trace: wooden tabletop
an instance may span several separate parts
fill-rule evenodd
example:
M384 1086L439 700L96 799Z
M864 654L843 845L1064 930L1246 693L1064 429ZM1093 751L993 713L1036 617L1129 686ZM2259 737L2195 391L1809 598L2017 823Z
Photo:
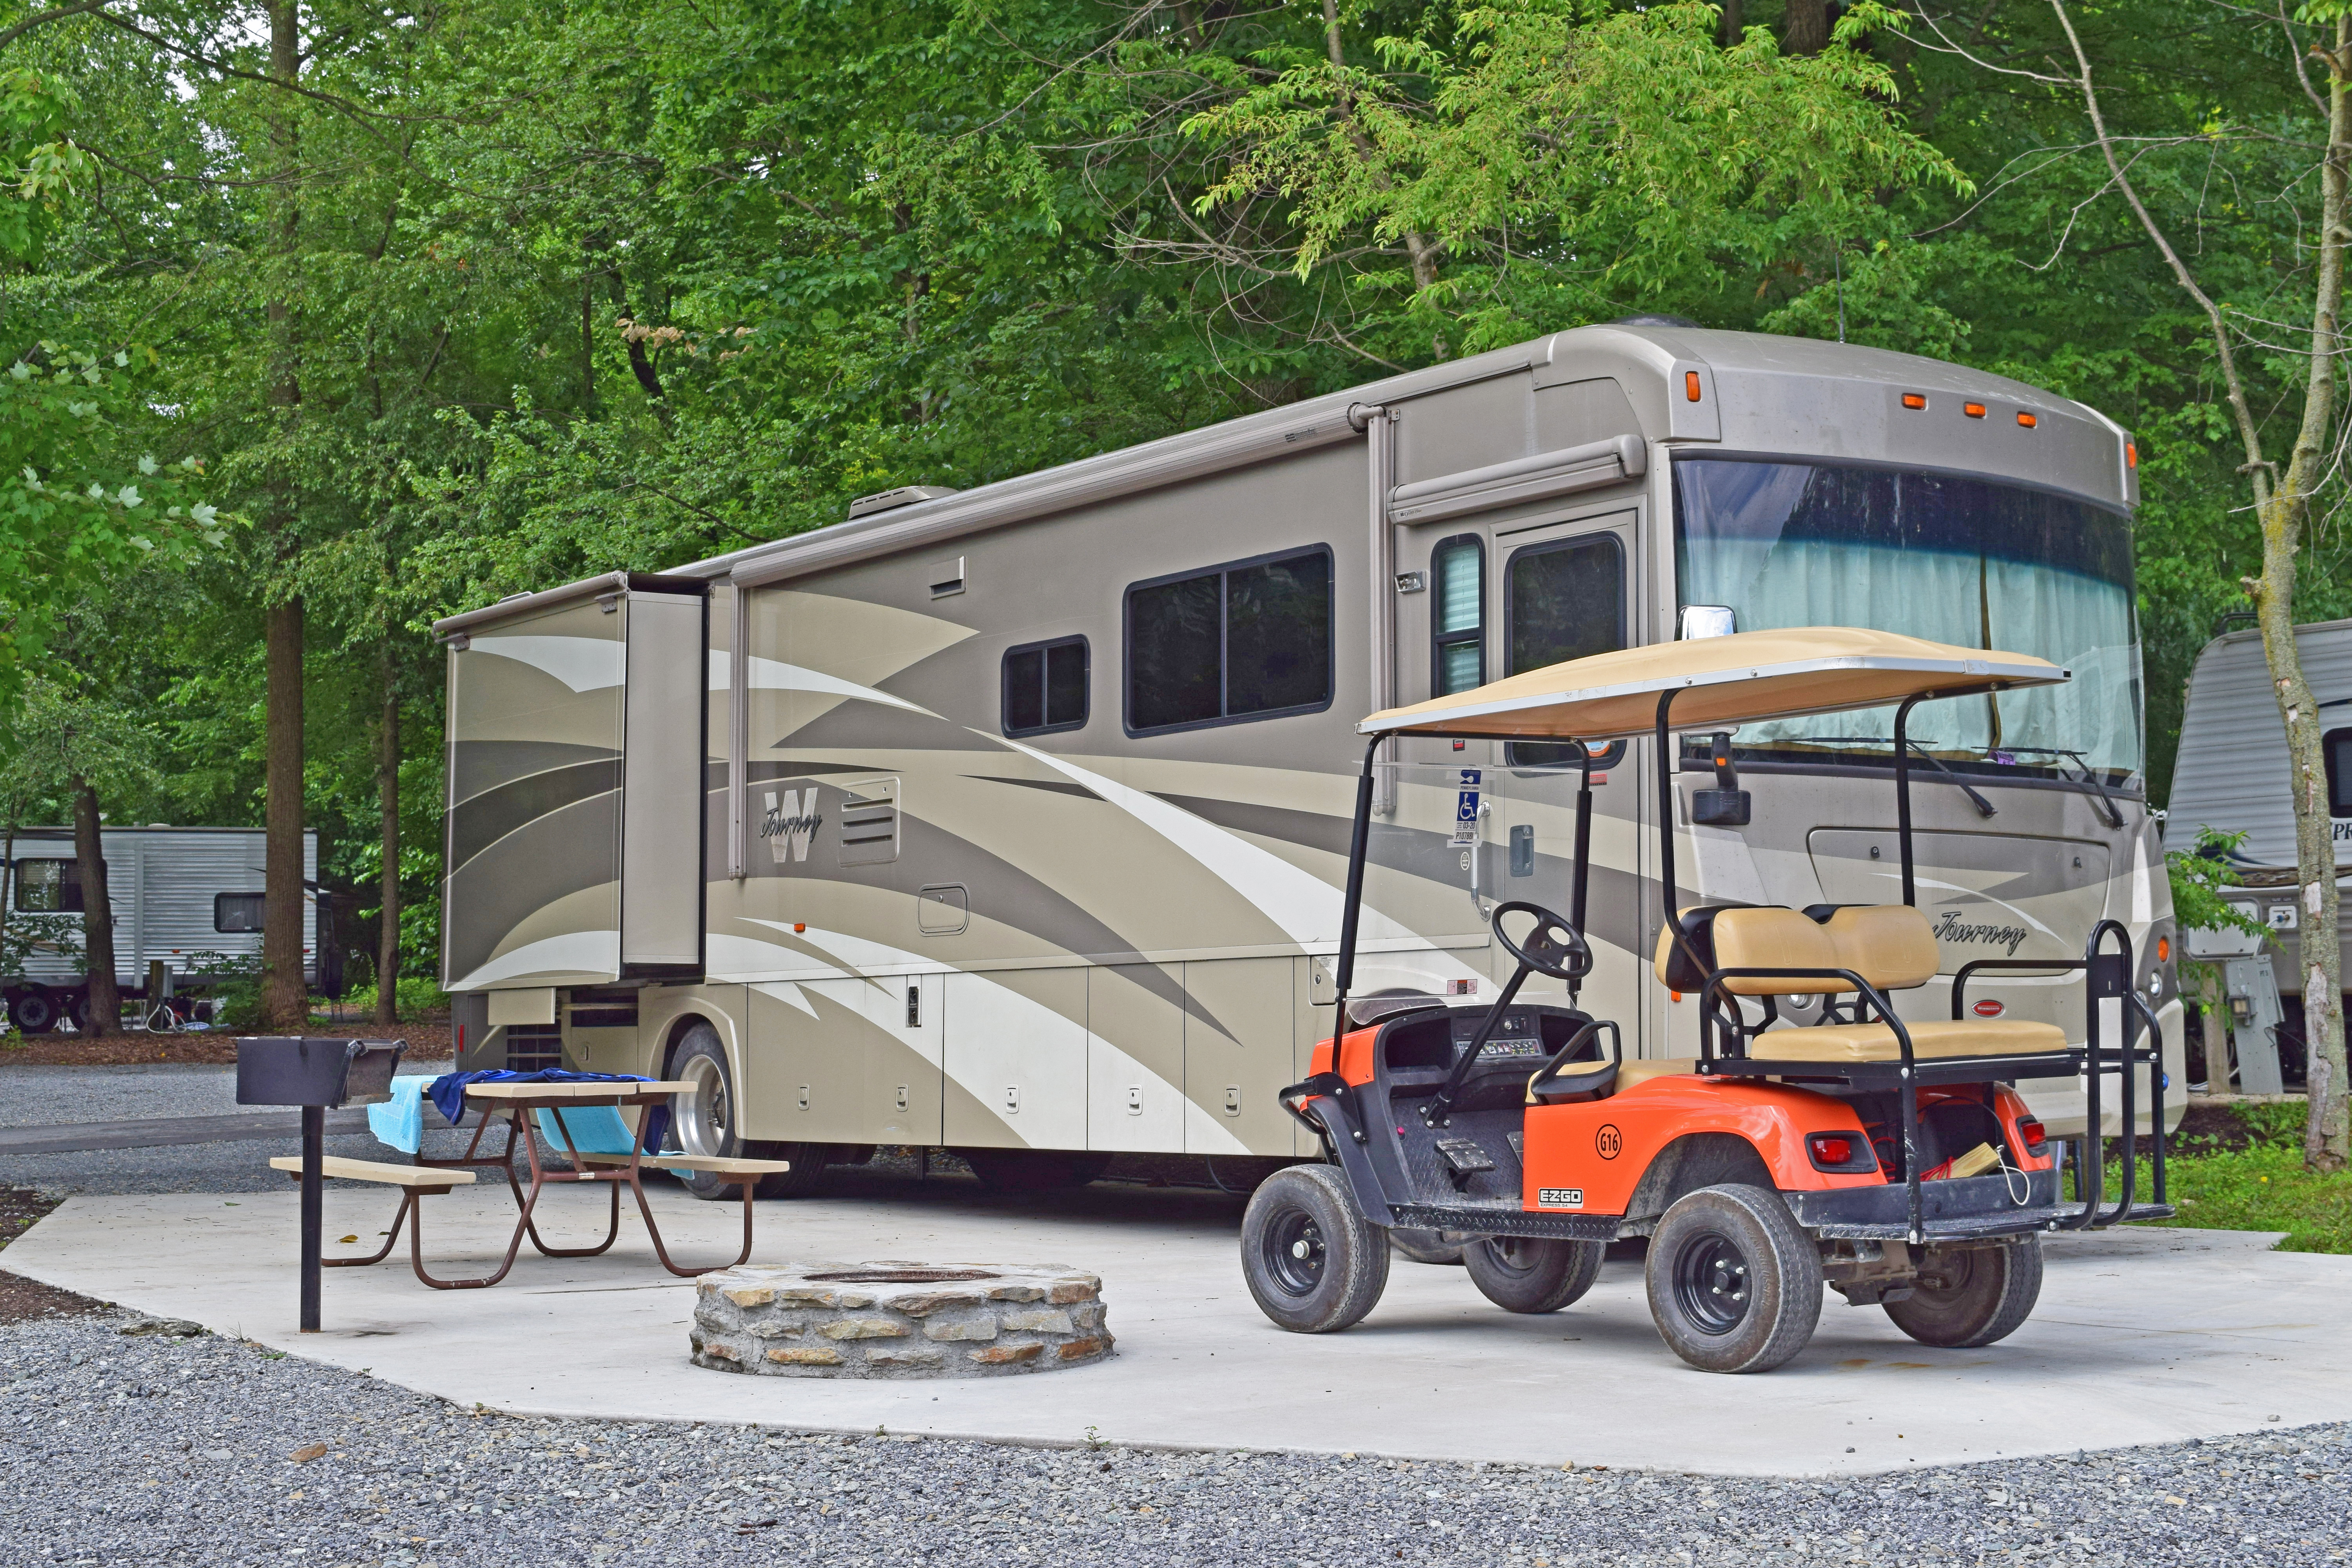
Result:
M466 1085L466 1097L470 1100L558 1105L570 1103L593 1104L692 1092L698 1086L687 1081L656 1080L630 1082L480 1082Z

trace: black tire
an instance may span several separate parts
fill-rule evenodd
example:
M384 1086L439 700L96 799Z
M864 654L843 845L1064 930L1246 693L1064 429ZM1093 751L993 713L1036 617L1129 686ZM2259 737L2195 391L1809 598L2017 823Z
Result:
M61 1020L71 1025L77 1034L87 1035L90 1032L89 1022L89 997L86 992L75 991L57 994L55 999L58 1006Z
M1463 1259L1471 1280L1490 1301L1510 1312L1533 1314L1558 1311L1582 1297L1593 1285L1607 1248L1604 1242L1510 1237L1474 1237L1463 1249Z
M664 1078L697 1083L697 1089L672 1098L672 1122L666 1143L688 1154L722 1158L757 1158L737 1132L737 1106L725 1049L715 1029L706 1022L692 1025L672 1050ZM712 1173L688 1171L677 1178L694 1196L710 1201L734 1197L737 1189Z
M1299 1165L1278 1172L1257 1188L1245 1211L1240 1241L1244 1281L1260 1308L1277 1325L1297 1332L1335 1332L1359 1322L1379 1300L1388 1279L1391 1252L1386 1237L1365 1219L1343 1175L1335 1166Z
M25 1035L46 1035L55 1028L60 1016L55 996L43 989L35 988L17 993L9 999L7 1010L10 1023L15 1029Z
M1016 1149L961 1149L952 1151L965 1161L981 1184L992 1191L1009 1193L1046 1191L1088 1184L1105 1173L1113 1156L1108 1153Z
M1690 1365L1716 1373L1755 1373L1777 1369L1804 1349L1818 1324L1824 1285L1817 1243L1796 1224L1781 1196L1768 1188L1728 1183L1691 1192L1668 1208L1651 1241L1645 1268L1648 1299L1654 1322L1669 1347Z
M1948 1348L1977 1348L2005 1339L2026 1321L2037 1300L2044 1273L2040 1237L2032 1236L1997 1247L1929 1249L1924 1254L1912 1296L1905 1300L1884 1302L1885 1310L1898 1328L1919 1343Z
M1465 1260L1465 1243L1471 1239L1466 1233L1418 1227L1391 1227L1389 1231L1390 1245L1395 1252L1412 1261L1432 1265L1462 1265Z
M751 1158L782 1160L790 1164L790 1171L762 1177L754 1194L761 1199L796 1199L814 1195L823 1189L833 1146L822 1143L793 1142L755 1142L745 1144Z

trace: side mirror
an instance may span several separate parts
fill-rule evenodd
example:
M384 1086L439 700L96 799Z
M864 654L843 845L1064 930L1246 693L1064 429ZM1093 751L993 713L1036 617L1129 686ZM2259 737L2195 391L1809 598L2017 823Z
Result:
M1691 640L1731 635L1738 631L1736 612L1729 606L1693 605L1681 607L1678 624L1679 640Z

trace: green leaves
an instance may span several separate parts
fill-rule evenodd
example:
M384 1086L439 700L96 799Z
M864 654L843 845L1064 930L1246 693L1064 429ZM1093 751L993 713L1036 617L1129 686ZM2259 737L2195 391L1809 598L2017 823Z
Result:
M38 261L46 240L59 221L61 201L76 181L91 171L89 156L65 138L64 124L72 101L56 79L36 70L0 70L0 259L31 265Z

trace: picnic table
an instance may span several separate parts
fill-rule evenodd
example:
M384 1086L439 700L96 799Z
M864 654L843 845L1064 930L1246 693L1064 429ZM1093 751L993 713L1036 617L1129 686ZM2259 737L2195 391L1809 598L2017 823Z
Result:
M606 1252L617 1239L622 1186L632 1192L660 1264L672 1274L688 1279L746 1261L752 1247L754 1190L761 1176L789 1170L787 1162L646 1152L634 1136L626 1154L581 1148L565 1114L590 1109L651 1108L698 1087L686 1081L636 1079L602 1082L481 1082L466 1085L466 1105L482 1114L465 1152L452 1160L416 1155L411 1164L327 1159L323 1175L395 1185L403 1194L383 1247L367 1258L322 1259L323 1267L361 1267L381 1262L396 1244L404 1218L407 1223L413 1269L421 1282L438 1289L478 1289L497 1285L509 1274L526 1238L545 1257L588 1258ZM475 1183L474 1166L502 1167L520 1212L498 1270L477 1279L442 1279L428 1272L422 1259L420 1198ZM668 1253L639 1178L646 1161L657 1169L690 1169L717 1174L741 1191L743 1243L736 1258L699 1268L680 1267ZM602 1182L609 1187L611 1202L607 1236L593 1247L551 1247L536 1230L534 1210L550 1184ZM550 1169L526 1123L544 1110L571 1170ZM483 1140L500 1121L507 1129L503 1151L483 1154ZM531 1176L527 1192L516 1173L513 1158L519 1138ZM299 1173L299 1159L272 1159L272 1167Z

